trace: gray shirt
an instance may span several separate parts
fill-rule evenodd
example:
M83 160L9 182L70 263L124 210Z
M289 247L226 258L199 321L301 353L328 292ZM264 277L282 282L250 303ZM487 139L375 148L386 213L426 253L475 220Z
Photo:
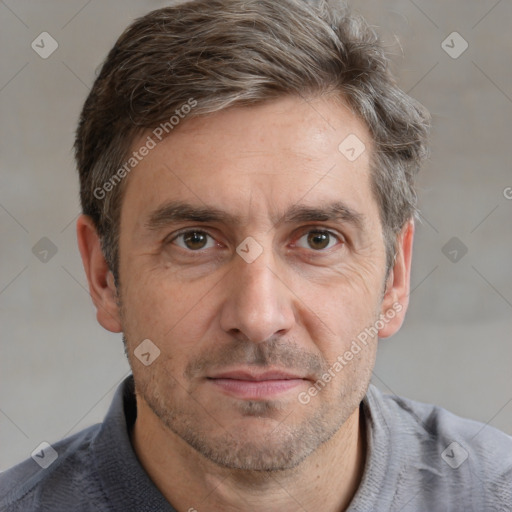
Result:
M366 424L367 457L363 479L348 509L352 512L408 511L413 512L473 511L512 512L512 437L484 424L458 417L439 407L381 393L371 384L360 408ZM0 511L47 512L91 511L98 512L176 512L154 485L136 457L129 438L129 430L137 417L133 381L131 375L119 387L104 421L56 443L16 466L0 474ZM194 506L201 512L201 503Z

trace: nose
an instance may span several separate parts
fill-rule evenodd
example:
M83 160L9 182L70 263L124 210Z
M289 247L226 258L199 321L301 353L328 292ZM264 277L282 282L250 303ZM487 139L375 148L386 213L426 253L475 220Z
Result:
M277 269L271 249L265 249L261 255L251 263L247 263L244 259L236 255L233 269L227 276L229 284L227 288L226 299L222 306L220 318L221 328L233 336L239 336L243 334L245 338L256 343L262 342L276 335L284 335L291 329L295 321L293 302L294 295Z

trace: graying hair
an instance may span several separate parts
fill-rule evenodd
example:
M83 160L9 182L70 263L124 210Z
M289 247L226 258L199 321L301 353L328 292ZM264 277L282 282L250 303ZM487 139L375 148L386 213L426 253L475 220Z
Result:
M344 3L333 0L191 0L154 11L138 19L124 31L108 55L85 103L76 133L75 152L80 178L80 192L83 212L91 217L98 231L106 260L118 282L118 250L120 214L126 179L99 200L93 192L110 180L128 158L135 139L149 129L153 129L170 118L176 110L193 98L198 105L187 115L187 119L217 112L227 108L254 105L288 95L296 95L306 100L332 94L344 99L368 127L374 142L371 157L372 192L378 204L385 243L388 272L393 264L398 233L417 211L414 179L428 151L429 115L423 107L399 88L389 69L388 59L376 33L362 17L351 14Z

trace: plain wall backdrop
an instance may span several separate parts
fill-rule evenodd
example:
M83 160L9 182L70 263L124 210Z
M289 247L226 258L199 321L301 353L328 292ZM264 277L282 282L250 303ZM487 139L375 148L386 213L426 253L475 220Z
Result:
M351 6L377 28L388 48L400 86L424 104L433 116L432 157L419 176L418 189L422 220L416 228L409 313L400 332L391 339L381 340L373 381L381 390L436 404L512 434L512 168L512 67L511 2L492 0L395 0L379 2L353 1ZM1 326L0 392L0 471L27 457L43 441L52 442L102 420L118 383L129 371L120 335L109 334L97 324L76 242L75 223L79 211L78 180L72 153L73 138L79 113L101 63L121 32L135 18L169 3L155 0L102 1L98 0L6 0L0 2L0 146L1 164L0 187L0 304Z

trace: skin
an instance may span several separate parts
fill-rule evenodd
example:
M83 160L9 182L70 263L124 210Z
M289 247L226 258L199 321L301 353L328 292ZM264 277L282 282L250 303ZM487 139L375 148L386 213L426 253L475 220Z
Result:
M99 323L110 332L123 332L136 385L137 415L131 441L142 465L168 501L179 511L282 511L311 510L341 511L347 508L361 481L366 455L364 419L358 409L369 383L379 339L393 335L402 325L408 302L414 223L409 221L398 236L397 258L386 280L385 249L377 204L370 188L369 159L373 143L366 127L339 99L320 98L306 102L302 98L285 97L253 107L231 108L208 117L187 120L152 150L128 177L121 211L119 291L102 255L97 233L89 217L81 216L77 224L78 241ZM240 367L253 371L286 370L302 378L291 390L250 399L231 394L208 377ZM225 210L238 218L236 223L181 221L148 229L147 222L155 207L175 199ZM368 342L306 405L298 400L298 393L307 391L349 348L358 335L396 304L402 307ZM338 220L284 223L281 216L292 205L321 206L339 199L362 216L362 227ZM366 144L366 151L352 163L337 148L349 134L355 134ZM151 339L161 354L147 367L133 353L144 339ZM235 250L248 236L257 241L263 252L249 264ZM174 238L181 229L204 230L209 236ZM324 238L315 238L314 229L324 231ZM139 148L147 133L132 145Z

